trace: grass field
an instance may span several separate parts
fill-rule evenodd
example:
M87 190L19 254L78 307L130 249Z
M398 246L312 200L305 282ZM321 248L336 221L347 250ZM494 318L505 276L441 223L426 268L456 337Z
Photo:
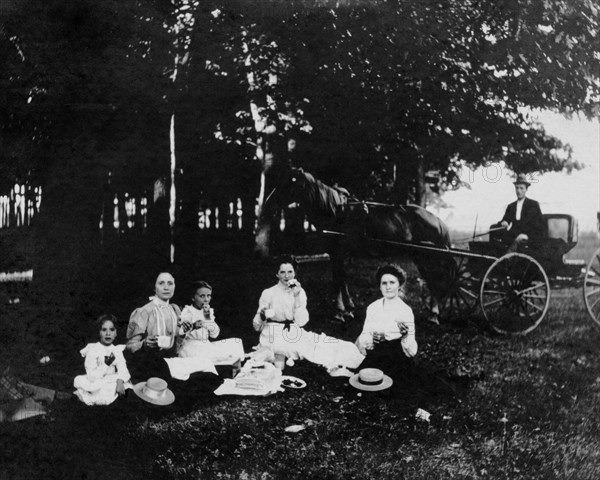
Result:
M119 479L157 478L288 479L421 479L444 478L475 479L553 479L594 480L600 478L600 367L597 360L600 332L584 310L580 287L553 290L550 308L542 324L525 338L506 338L490 332L480 316L435 326L417 317L418 368L447 379L452 388L446 394L416 399L412 396L390 398L385 395L356 391L343 379L329 377L322 369L301 361L284 372L307 380L307 389L284 392L267 398L219 397L207 394L191 408L151 409L122 404L104 408L90 408L73 401L55 402L48 416L0 426L0 479L36 478ZM44 369L36 364L37 350L25 348L19 339L27 338L27 320L37 308L33 299L24 299L20 305L0 305L1 360L19 362L18 372L42 382L66 383L83 368L75 354ZM353 324L343 325L330 321L330 299L325 285L329 277L324 265L314 265L303 270L301 280L309 295L310 329L353 340L362 325L361 315ZM244 305L220 305L224 336L240 331L247 351L258 340L249 327L258 292L272 281L270 274L249 269L237 273L237 280L255 284L244 297ZM355 299L365 307L378 294L371 281L378 261L351 260L349 267ZM599 240L594 235L583 237L571 257L589 259ZM419 311L416 281L411 275L408 301ZM430 423L414 418L418 407L431 413ZM285 433L288 425L304 425L299 433ZM224 291L215 290L215 305ZM214 275L232 275L229 270ZM82 346L71 345L74 353Z

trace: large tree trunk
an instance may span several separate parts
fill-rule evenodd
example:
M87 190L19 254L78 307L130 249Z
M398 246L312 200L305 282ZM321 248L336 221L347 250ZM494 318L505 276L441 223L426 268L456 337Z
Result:
M70 151L55 152L63 157L60 161L52 162L47 171L40 213L35 219L34 226L35 249L34 274L34 290L54 305L73 310L88 310L90 298L94 298L93 286L98 275L97 266L100 257L99 238L99 223L102 206L103 172L98 168L94 168L93 159L86 157L85 151Z
M91 155L94 145L90 139L77 138L53 151L49 155L57 160L48 162L43 183L43 195L40 212L33 220L33 278L30 300L35 307L36 314L30 317L28 325L31 347L50 352L53 359L68 361L76 355L75 345L83 346L90 337L90 321L101 313L111 312L112 306L103 302L103 288L106 275L100 243L99 224L102 207L102 191L106 173L98 166L98 160Z

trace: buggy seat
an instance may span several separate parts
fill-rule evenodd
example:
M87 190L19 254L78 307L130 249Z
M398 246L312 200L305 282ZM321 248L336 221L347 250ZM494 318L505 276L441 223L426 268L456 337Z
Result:
M557 252L560 251L562 256L575 247L578 241L578 226L577 219L571 215L565 214L542 214L547 228L547 241L549 245L555 245Z

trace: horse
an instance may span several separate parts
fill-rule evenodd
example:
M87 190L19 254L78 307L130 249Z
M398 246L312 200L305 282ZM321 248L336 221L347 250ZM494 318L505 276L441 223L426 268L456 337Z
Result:
M446 280L456 264L450 255L432 254L425 249L398 247L393 244L400 242L444 249L450 248L449 230L439 218L424 208L416 205L390 205L357 201L344 189L329 186L317 179L311 174L300 169L291 168L282 174L264 203L255 235L255 252L265 257L269 254L270 229L273 218L284 209L301 208L311 224L328 238L326 250L330 257L332 276L336 297L337 319L344 321L346 317L353 317L354 304L348 289L344 262L346 255L390 256L401 251L413 261L426 282L431 294L430 319L436 324L439 313L439 302L448 289Z

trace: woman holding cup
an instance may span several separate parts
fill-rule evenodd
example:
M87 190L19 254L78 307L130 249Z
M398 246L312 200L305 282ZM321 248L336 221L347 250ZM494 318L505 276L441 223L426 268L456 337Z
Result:
M382 297L369 305L366 311L366 316L362 332L356 342L357 348L367 357L360 368L374 367L381 369L395 380L406 375L407 369L412 372L412 363L408 360L416 355L418 348L415 336L415 324L412 309L402 300L400 292L406 280L406 275L402 268L392 264L388 264L378 269L376 276L377 281Z
M157 377L165 380L178 398L185 401L195 401L201 394L211 392L222 382L218 376L210 371L215 369L212 364L205 369L197 369L183 376L173 373L167 360L171 362L177 358L177 352L185 335L194 326L188 321L181 321L181 309L171 301L175 291L175 279L169 272L161 272L156 279L154 287L155 294L147 304L133 311L130 317L127 332L126 361L132 377L138 381L144 381L151 377Z
M154 287L155 294L146 305L136 309L131 314L127 330L127 343L128 363L132 376L139 380L145 380L149 377L168 377L168 368L163 359L176 356L177 347L182 337L186 326L180 323L181 311L179 307L170 301L175 291L175 279L169 272L160 272L156 279ZM187 325L189 330L192 325Z
M259 300L259 309L253 321L253 328L260 332L259 345L274 350L275 364L278 368L283 369L286 357L293 359L297 357L294 351L298 341L302 336L302 327L308 323L309 315L307 308L307 296L300 283L295 278L297 266L292 257L282 256L277 260L278 268L276 275L278 280L276 285L263 291Z
M253 320L253 328L260 333L259 348L263 351L272 351L274 358L274 365L283 370L287 358L290 365L294 360L303 359L324 366L333 375L342 367L355 368L363 361L364 357L352 342L345 341L308 331L303 328L309 322L309 313L307 309L307 295L300 283L296 278L297 264L291 256L283 255L276 260L277 270L277 284L263 291L259 300L258 310Z

